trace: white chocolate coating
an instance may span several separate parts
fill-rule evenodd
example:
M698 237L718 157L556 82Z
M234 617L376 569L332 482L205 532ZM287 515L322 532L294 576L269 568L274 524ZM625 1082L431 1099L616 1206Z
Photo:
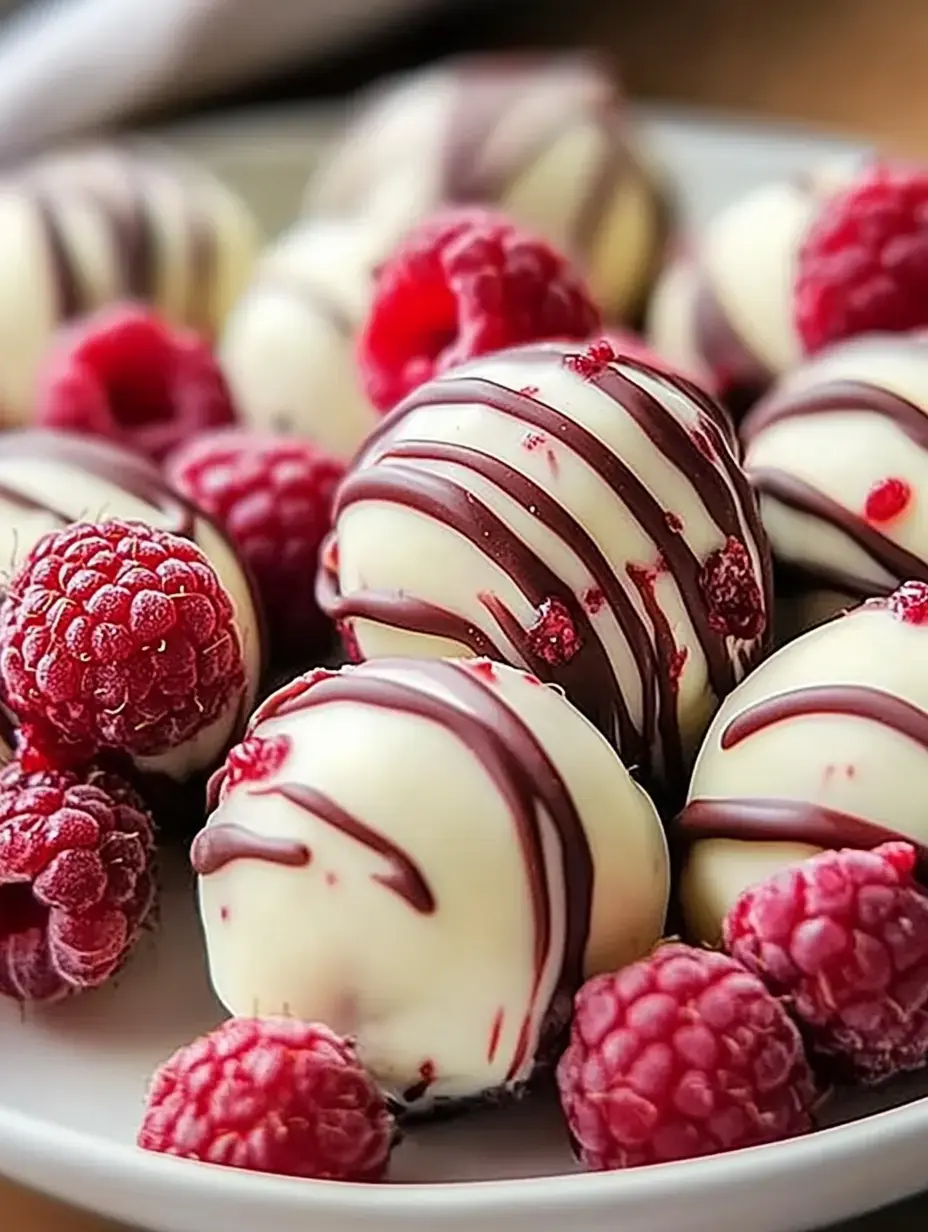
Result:
M121 298L137 298L153 304L170 319L213 335L247 280L258 244L257 224L239 198L205 171L158 149L115 147L89 147L72 153L42 157L0 180L0 257L5 275L0 283L0 427L27 423L31 410L36 371L46 345L61 321Z
M800 586L793 603L796 622L803 628L864 597L888 593L906 579L928 580L928 335L867 335L837 345L810 360L777 384L744 423L745 466L759 493L762 515L776 558L799 572ZM877 497L888 481L901 481L910 492L899 511L886 518Z
M662 273L648 307L647 336L654 348L667 359L697 374L704 369L740 407L756 398L778 376L798 364L803 352L793 321L793 290L798 252L803 236L827 196L849 180L857 166L857 160L830 163L810 174L787 181L765 184L735 201L715 217L690 248L674 257Z
M242 644L247 685L245 698L235 695L219 718L185 743L165 753L135 760L140 769L180 781L213 768L240 730L240 724L253 705L263 667L259 619L250 587L231 545L206 518L189 512L167 486L157 470L145 460L104 443L47 432L5 434L0 441L0 568L6 576L12 574L43 535L72 521L117 518L143 521L151 526L188 535L208 557L232 600Z
M550 344L484 356L420 388L393 413L363 451L339 493L333 551L324 551L319 593L324 609L352 633L362 656L487 654L557 682L645 776L679 785L717 703L752 665L764 643L770 594L768 551L750 489L734 458L730 425L721 409L685 383L621 360L585 377L572 366L581 358L570 345ZM732 542L743 555L744 585L754 590L757 624L735 630L712 617L702 574ZM567 613L577 644L552 655L536 639L554 600Z
M833 811L928 845L928 816L919 787L928 769L928 745L885 721L885 700L902 699L915 709L914 721L928 731L928 625L907 624L886 607L862 607L804 634L763 663L726 699L713 721L696 762L688 801L732 802L743 823L752 802L786 801ZM804 816L800 807L798 822L781 822L791 830L783 841L775 841L777 822L766 825L762 842L729 836L699 839L690 847L682 879L682 897L687 923L698 940L717 941L722 919L743 890L775 871L822 849L812 829L803 830L815 816ZM775 699L789 710L778 721L771 715L752 733L723 747L723 736L732 721L756 705ZM806 697L809 713L795 713L795 701ZM835 703L835 690L850 700L842 708ZM837 846L857 845L841 839L839 826ZM802 690L823 689L816 697Z
M582 265L593 293L608 317L627 320L637 314L652 283L667 231L667 209L662 175L639 149L622 100L608 73L596 62L582 57L484 57L456 61L407 76L376 90L362 106L331 160L308 186L307 207L312 212L369 211L406 226L446 202L476 202L497 206L571 255Z
M309 700L334 684L335 696L273 716L289 685L265 702L250 725L248 737L288 741L284 762L256 781L228 779L206 830L194 844L194 864L202 869L203 837L220 839L225 825L249 831L238 856L200 877L200 902L213 985L232 1014L292 1014L357 1038L361 1057L388 1091L416 1107L518 1086L533 1072L546 1020L567 1014L576 979L623 965L647 953L662 935L669 882L666 844L655 808L596 730L556 691L499 664L385 660L335 672L303 693ZM547 764L546 781L560 779L568 811L580 825L569 842L543 785L523 794L537 772L524 761L524 748L533 746L532 766ZM312 790L365 826L374 838L360 840L324 817L328 809L295 803L292 788ZM248 838L303 845L309 860L296 868L249 854ZM421 881L418 897L396 875L400 860L387 861L383 843L398 853ZM399 687L410 708L371 701L385 685ZM594 871L591 895L568 870L579 864ZM565 976L571 948L576 948L577 971ZM543 879L533 891L531 866Z
M255 278L230 314L219 350L220 361L243 418L260 430L289 431L316 439L343 459L350 457L380 418L361 387L355 361L355 339L370 306L375 268L386 258L397 237L393 230L373 217L305 219L270 247L258 263Z

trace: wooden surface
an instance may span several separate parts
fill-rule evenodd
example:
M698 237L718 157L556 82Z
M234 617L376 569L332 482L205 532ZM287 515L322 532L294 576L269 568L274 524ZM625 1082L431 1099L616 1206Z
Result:
M767 0L563 0L559 3L513 4L508 16L500 16L498 3L489 4L483 16L461 24L444 22L416 33L415 40L392 42L366 61L376 70L450 48L464 40L471 46L520 43L605 45L615 51L630 90L637 96L799 121L868 137L891 149L928 156L928 0ZM113 1226L18 1191L0 1181L0 1226L4 1232L112 1232ZM855 1232L922 1232L928 1220L928 1199L852 1225ZM312 92L313 80L305 78L274 93L291 95ZM349 80L354 68L340 68Z

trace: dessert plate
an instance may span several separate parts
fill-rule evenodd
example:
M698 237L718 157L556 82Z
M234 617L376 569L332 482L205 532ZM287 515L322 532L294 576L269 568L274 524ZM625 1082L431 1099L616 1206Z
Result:
M154 1232L250 1232L265 1225L279 1232L365 1232L445 1228L452 1232L603 1232L667 1232L683 1227L689 1232L799 1232L851 1217L916 1192L927 1183L923 1145L928 1137L928 1075L915 1076L871 1096L837 1094L828 1107L825 1128L811 1137L703 1160L612 1174L580 1175L571 1159L552 1093L541 1091L517 1105L411 1130L397 1153L390 1186L368 1187L288 1180L191 1164L139 1152L132 1146L149 1073L171 1050L219 1022L224 1014L209 990L189 871L177 856L165 858L162 920L115 986L44 1012L0 1004L0 1173L66 1200ZM686 214L700 221L741 191L847 147L800 134L648 113L642 120L677 176ZM286 112L224 121L168 134L170 138L241 189L273 231L294 217L305 178L330 122L316 113Z

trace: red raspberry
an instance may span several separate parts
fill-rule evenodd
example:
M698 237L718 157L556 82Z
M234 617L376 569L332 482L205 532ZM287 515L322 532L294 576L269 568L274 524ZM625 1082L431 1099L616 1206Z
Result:
M767 625L764 597L748 550L740 540L730 536L723 547L710 553L701 568L699 581L707 606L710 626L724 636L729 636L742 640L754 640L763 634Z
M137 522L113 521L98 524L76 523L41 538L14 576L0 612L0 670L6 703L21 722L21 741L33 760L24 763L31 769L59 759L71 765L105 748L140 756L157 755L185 742L217 720L244 693L245 677L241 644L231 601L204 554L190 541Z
M890 332L911 330L928 325L928 171L876 163L865 170L847 189L831 196L806 235L799 253L795 297L795 321L806 350L812 353L837 340L872 331Z
M404 240L378 273L372 308L359 341L358 356L362 380L374 405L387 411L414 387L470 358L523 343L553 339L585 339L598 330L601 319L580 277L567 260L541 239L522 230L503 215L472 207L446 210L420 223Z
M144 1149L214 1164L292 1176L341 1181L378 1181L384 1176L396 1135L394 1121L378 1088L361 1065L351 1044L321 1025L281 1018L229 1020L207 1035L181 1048L154 1076L137 1144Z
M591 1169L603 1170L680 1160L788 1138L809 1131L816 1091L797 1028L760 980L724 954L667 943L648 958L613 974L591 978L577 996L570 1043L556 1070L562 1105L582 1162Z
M144 306L127 303L111 305L63 329L51 348L38 379L34 417L39 426L109 439L160 462L168 452L202 429L232 423L236 415L228 387L207 342L190 331L176 329Z
M166 469L173 486L222 525L256 580L269 626L270 641L278 659L304 658L328 626L315 601L314 590L319 551L330 526L334 492L344 473L344 464L311 442L293 437L257 434L241 429L205 433L171 456Z
M928 583L913 580L904 583L894 592L885 599L879 599L872 601L874 605L888 608L895 617L903 622L918 625L928 624Z
M81 776L55 769L29 775L15 760L0 773L0 993L22 1001L51 1001L104 983L122 964L137 939L154 903L153 857L154 837L152 820L135 792L118 777L93 768Z
M836 1059L840 1066L867 1083L879 1082L901 1071L923 1067L928 1053L928 899L912 883L916 854L912 845L893 841L868 852L851 850L824 853L791 867L744 892L724 921L724 942L731 955L761 977L772 991L786 999L815 1053Z

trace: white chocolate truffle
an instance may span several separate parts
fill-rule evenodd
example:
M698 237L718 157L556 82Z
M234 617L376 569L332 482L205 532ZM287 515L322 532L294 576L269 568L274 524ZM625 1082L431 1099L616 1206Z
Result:
M928 335L875 334L858 337L820 353L777 384L742 424L747 474L759 496L763 519L775 556L782 567L793 626L806 627L867 597L887 594L906 579L928 580Z
M740 414L780 375L799 363L803 352L793 319L793 289L799 245L826 196L850 180L858 162L834 162L810 174L756 188L725 208L693 242L670 261L660 277L648 307L647 339L660 355L697 376L704 373L707 381Z
M61 322L118 299L133 298L150 303L175 322L213 335L248 279L258 242L257 226L241 200L203 170L162 151L140 147L91 147L72 153L43 157L0 179L0 257L4 272L0 287L0 426L24 424L30 417L36 371L48 341Z
M444 203L479 203L496 206L573 257L583 267L591 290L607 317L628 320L639 314L659 265L670 217L661 176L638 147L624 101L607 71L594 59L581 56L507 56L466 58L415 73L376 89L360 110L330 161L310 183L306 203L311 212L330 213L371 210L405 226Z
M361 452L337 497L335 531L323 551L318 592L322 607L338 622L361 657L477 654L516 664L558 684L648 782L683 788L687 767L716 706L757 660L766 643L771 588L769 553L752 494L734 455L733 431L724 410L687 382L624 358L606 363L599 345L582 355L568 344L546 344L484 356L418 388L390 415Z
M572 997L585 976L618 968L646 954L662 935L669 883L666 843L656 810L599 733L556 691L514 669L483 661L383 660L336 672L313 672L282 688L260 707L217 788L218 806L193 846L212 982L232 1014L293 1014L356 1038L362 1058L391 1095L417 1108L518 1087L545 1060L570 1014Z
M214 768L241 730L241 725L254 703L262 668L261 626L253 592L231 545L208 519L190 507L168 487L156 468L144 459L103 442L51 432L5 433L0 440L0 570L11 576L43 535L75 521L118 518L137 521L190 538L206 554L231 598L241 639L247 684L245 697L234 696L216 721L183 744L165 753L135 759L142 772L180 782Z
M254 280L231 313L220 346L219 357L242 417L259 430L288 431L315 439L342 458L349 458L380 419L360 385L355 358L355 340L370 307L375 270L389 253L397 237L393 230L372 217L303 220L273 245L259 261Z
M699 940L716 942L723 918L742 891L770 874L824 848L871 847L892 838L906 838L921 847L922 864L928 854L928 816L919 787L928 769L928 587L912 582L889 599L877 599L798 638L762 664L726 699L710 727L695 767L686 808L677 822L679 839L688 846L681 891L687 925Z

